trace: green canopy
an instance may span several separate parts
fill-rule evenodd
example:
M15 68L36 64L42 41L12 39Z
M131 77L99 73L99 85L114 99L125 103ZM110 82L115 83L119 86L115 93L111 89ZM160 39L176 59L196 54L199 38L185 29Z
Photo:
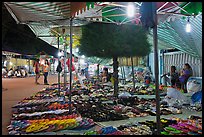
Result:
M186 12L185 11L187 11L188 13L198 15L201 11L202 13L202 2L185 2L179 6L184 8L182 9L186 10L184 11L182 10L181 9L181 13L186 14Z

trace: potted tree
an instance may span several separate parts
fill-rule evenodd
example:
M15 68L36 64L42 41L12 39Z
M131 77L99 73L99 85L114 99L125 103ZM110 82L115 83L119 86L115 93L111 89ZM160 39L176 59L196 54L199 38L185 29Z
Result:
M112 58L113 60L113 70L115 79L114 84L114 96L117 96L118 92L118 57L129 57L136 56L141 57L145 56L149 54L151 50L151 46L148 42L147 37L147 33L141 26L125 24L126 25L120 25L108 23L104 23L94 22L88 24L84 26L82 26L82 35L80 39L79 53L84 55L88 57L95 56L101 58Z

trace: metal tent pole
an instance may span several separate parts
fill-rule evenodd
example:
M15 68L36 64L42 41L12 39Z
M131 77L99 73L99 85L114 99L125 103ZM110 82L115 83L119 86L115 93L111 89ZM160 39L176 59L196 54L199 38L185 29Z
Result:
M29 66L28 70L29 68L28 73L30 74L31 73L30 70L30 56L28 56L29 58Z
M71 105L71 101L72 87L72 24L73 18L71 18L70 21L70 62L69 60L70 66L69 64L70 68L69 66L70 74L70 81L69 96L69 112L72 113Z
M125 70L125 66L121 67L123 68L123 72L124 80L124 84L126 84L126 79Z
M161 75L162 76L164 73L164 50L161 50L162 57L161 55L160 59L160 63L161 61L160 66L160 71L161 69L160 74L160 84L164 83L162 81Z
M58 72L58 92L60 92L60 72ZM57 37L58 49L58 54L60 52L59 45L59 36ZM60 56L58 56L58 66L60 62Z
M135 82L134 69L133 61L133 57L130 57L131 61L132 73L133 86L133 91L135 91Z
M64 46L64 89L66 89L66 84L67 80L66 77L67 79L66 66L66 62L67 54L66 41L65 43L66 38L63 37L64 44L63 42ZM63 36L64 36L64 35L63 34Z
M157 135L160 135L161 134L160 113L160 103L159 88L159 77L158 62L158 50L157 43L158 45L157 34L157 19L156 6L156 2L152 2L153 18L155 24L153 28L153 33L154 49L154 62L155 74L155 78L156 94L156 115L157 131Z

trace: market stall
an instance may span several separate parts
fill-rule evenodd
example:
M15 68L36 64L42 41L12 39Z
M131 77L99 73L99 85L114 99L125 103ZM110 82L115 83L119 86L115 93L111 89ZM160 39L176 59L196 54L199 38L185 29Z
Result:
M71 107L69 101L69 91L60 90L60 94L58 91L58 84L54 84L21 101L13 107L13 113L10 125L8 126L9 134L12 135L51 135L69 135L76 134L80 135L95 134L124 134L128 135L135 134L137 135L142 134L148 135L149 134L156 134L155 111L155 104L156 106L155 98L148 95L140 95L132 96L123 94L124 87L120 87L121 93L118 99L113 96L113 88L111 84L105 83L106 84L100 83L95 79L83 81L86 87L82 87L78 81L73 83L72 98L72 102ZM202 113L202 109L198 110L192 109L193 105L183 106L170 106L167 104L161 104L161 123L164 124L161 134L201 134L202 124ZM185 129L181 129L182 124L186 125ZM69 106L72 110L72 113L69 112ZM196 122L200 126L195 127ZM178 127L174 127L176 123ZM195 118L199 119L196 121Z
M158 68L157 51L157 23L156 24L156 25L153 25L154 28L153 31L154 47L155 58L155 77L156 77L155 81L156 81L155 85L156 93L155 91L156 97L156 104L155 104L155 100L150 100L146 101L146 100L138 99L137 96L135 98L131 96L131 97L126 98L125 102L124 99L125 98L119 98L120 100L117 99L110 95L111 96L107 97L102 93L97 93L98 97L101 94L102 94L101 97L106 97L105 98L106 102L107 100L111 100L114 102L104 103L102 106L102 103L101 98L99 98L95 100L93 100L93 96L94 92L92 93L91 94L90 89L84 89L84 91L82 91L90 96L82 95L78 95L80 90L75 90L74 89L74 85L72 85L72 74L71 76L72 70L70 69L70 80L69 85L66 82L66 76L65 77L64 84L64 88L60 90L58 90L58 94L57 100L54 100L53 95L45 94L48 99L49 100L40 101L39 100L35 102L32 101L29 102L32 102L25 105L30 105L37 103L36 102L38 102L37 105L37 106L41 106L38 103L49 103L47 104L48 106L50 102L64 102L59 104L55 106L54 105L54 110L56 110L54 113L54 117L55 117L55 113L60 114L64 111L62 111L63 109L59 108L60 107L58 106L65 105L62 103L68 104L69 111L67 112L73 112L73 113L69 115L72 115L73 115L74 111L76 113L78 114L79 113L82 118L87 116L86 114L85 116L84 111L88 111L88 108L92 107L91 108L91 109L98 112L99 110L100 114L100 115L95 114L89 115L90 117L91 115L93 119L94 118L93 115L94 115L100 119L95 119L98 120L102 121L109 120L116 120L127 119L131 117L137 117L139 112L141 112L143 107L143 110L145 110L145 114L141 113L143 114L142 116L153 115L155 116L156 115L157 117L157 132L159 131L158 135L160 132L160 127L159 129L160 123L160 114L160 106L159 102L160 100L159 94L158 76ZM61 128L54 128L51 126L50 128L49 124L47 125L48 124L37 126L35 124L34 127L36 126L36 128L38 127L38 129L35 129L35 128L32 130L24 130L23 133L22 132L20 133L18 131L13 133L11 132L11 134L21 134L25 134L25 132L30 133L29 131L33 132L37 132L44 131L48 129L52 131L55 131L63 129L72 128L77 128L78 125L75 123L78 123L74 120L71 123L70 121L70 120L65 121L66 125L64 128L60 123L55 124ZM36 23L43 24L44 24L45 26L46 22L44 19L43 21L41 16L36 16L36 18L32 18L30 21L27 17L28 17L27 15L26 18L20 18L20 20L16 17L21 17L21 15L23 12L21 8L15 9L16 5L16 3L5 2L8 9L14 13L17 13L15 10L19 11L18 13L22 13L18 15L17 14L14 16L17 22L23 23L31 21L32 23L27 23L31 26L35 24ZM70 58L72 58L72 24L73 22L71 21L74 21L72 17L73 17L73 14L77 13L75 12L80 10L78 9L77 9L70 12L68 14L70 15L65 17L68 17L68 22L67 22L60 21L67 18L64 18L64 16L57 16L53 13L51 17L46 14L45 14L47 19L53 18L57 21L61 23L61 25L62 25L66 22L66 24L69 23L70 33ZM130 103L133 104L134 101L143 104L144 103L146 104L146 106L140 106L141 108L134 108L126 107L127 104L128 106L128 101L133 101L133 102ZM154 20L154 23L157 22L157 11L160 10L164 10L163 8L169 3L163 3L164 5L158 7L158 5L156 5L156 7L154 10L154 15L152 16L156 17L152 20ZM32 122L33 116L32 119L30 115L23 115L24 117L20 120L22 120L26 117L28 118L28 120L32 120L25 126L25 122L24 125L21 129L29 128L26 126L28 126L32 129ZM180 7L180 3L174 3L173 5L176 7L172 8L175 13L169 13L172 14L178 14L175 12L179 10L178 9L182 9L183 11L183 5L182 8ZM163 109L163 111L161 110L162 113L165 114L169 115L171 111L168 109ZM29 8L30 7L38 7L40 4L38 6L36 5L31 4L27 3L28 7L25 8L27 11ZM46 3L47 7L46 5L45 12L50 6L53 7L53 5L49 5L49 3ZM47 24L49 24L51 27L53 24L53 22L50 22L47 20L48 21ZM71 98L72 94L75 95L72 93L76 92L77 91L76 96L73 96L73 98ZM176 112L181 112L181 111L173 109L171 109L177 113L173 113L176 114L178 113ZM67 14L67 11L63 11L63 13L61 14L65 15ZM15 118L19 118L19 115L17 115L17 117L14 114L14 120ZM46 115L44 116L47 117L47 114L50 114L50 112L47 113L42 113ZM119 102L120 103L124 106L117 106ZM72 4L68 3L68 5L63 5L66 6L71 7L70 5ZM72 63L70 60L70 68L71 68L72 67ZM41 15L42 14L38 14L39 13L41 12L37 11L37 15ZM60 13L54 10L56 14L58 14ZM64 36L64 32L63 34L56 34L59 35ZM66 51L66 47L64 45L64 51ZM149 106L151 109L145 108L145 107ZM156 114L155 111L155 105L156 107L157 116ZM16 129L12 127L11 130L12 131ZM146 132L146 134L151 134L151 132ZM74 102L75 100L80 101L82 102ZM166 129L166 133L167 132L171 129ZM33 99L29 99L27 100L25 100L26 103L28 100L32 100ZM55 121L51 121L52 124L55 123ZM49 99L51 96L53 100L50 100ZM65 111L65 116L69 114L66 114L67 111ZM108 89L108 94L110 90L111 92L111 89ZM60 111L56 111L58 110L58 108L61 110ZM71 116L71 117L76 118L75 116ZM124 21L124 20L120 23L122 24ZM194 131L198 131L198 129L194 129L196 130ZM87 83L89 83L88 85L90 86L90 82ZM43 120L44 123L47 121ZM70 127L69 121L71 124L72 123ZM200 132L199 130L199 132L196 133L200 134ZM149 105L148 105L150 102L152 103ZM86 108L86 110L82 110L85 108ZM59 6L58 4L54 3L55 4ZM182 46L177 46L177 45L175 46L180 47ZM92 97L92 100L89 99ZM110 119L110 118L114 118L115 119ZM111 130L114 130L112 127ZM149 130L147 127L146 130ZM84 5L82 4L83 6L81 7L84 7ZM107 84L106 87L107 88L108 88ZM24 106L20 106L20 108ZM34 118L35 120L35 116L34 114ZM120 113L118 112L123 111ZM25 2L24 5L26 5ZM100 89L99 89L97 90L102 90ZM144 89L142 90L147 90L145 89ZM123 3L122 5L124 6ZM70 88L65 88L68 87ZM141 117L141 115L139 116L140 117ZM28 13L26 14L28 15ZM35 17L34 15L33 17ZM34 21L35 23L33 23ZM64 73L66 74L66 72ZM55 86L54 88L56 88ZM47 90L49 90L48 88ZM154 101L152 102L150 101ZM26 104L22 104L24 105ZM152 104L153 106L151 106ZM147 111L148 109L148 113ZM31 119L29 119L30 117ZM48 123L50 123L49 121ZM88 124L90 124L91 122ZM190 129L187 131L189 131ZM186 131L185 133L187 133ZM172 4L171 5L172 7ZM156 9L157 8L159 9ZM52 28L51 29L52 31ZM65 41L65 38L64 39ZM66 58L66 55L65 56ZM59 86L59 83L58 84ZM55 97L55 94L54 95ZM44 98L44 95L43 96ZM67 96L68 95L70 96ZM80 97L77 97L78 96ZM125 104L122 104L123 103ZM97 106L98 105L100 106ZM84 107L85 106L87 107ZM18 113L18 110L17 111ZM38 114L39 116L39 113ZM41 116L41 113L40 114ZM18 130L18 127L17 128ZM200 130L200 127L199 129Z

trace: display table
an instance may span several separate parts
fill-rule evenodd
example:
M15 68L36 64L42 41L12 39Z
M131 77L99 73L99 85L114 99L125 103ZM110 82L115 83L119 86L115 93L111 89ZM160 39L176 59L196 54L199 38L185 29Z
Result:
M123 124L132 123L139 122L143 122L147 120L152 120L156 121L156 116L147 116L145 117L139 117L131 118L123 120L114 121L102 122L96 122L99 124L103 126L110 126L117 127ZM182 109L183 114L182 112L182 114L178 114L174 115L173 114L167 115L161 115L160 118L170 118L174 117L186 119L191 115L194 114L192 115L196 115L202 117L202 111L199 112L195 111L191 111L186 109Z

